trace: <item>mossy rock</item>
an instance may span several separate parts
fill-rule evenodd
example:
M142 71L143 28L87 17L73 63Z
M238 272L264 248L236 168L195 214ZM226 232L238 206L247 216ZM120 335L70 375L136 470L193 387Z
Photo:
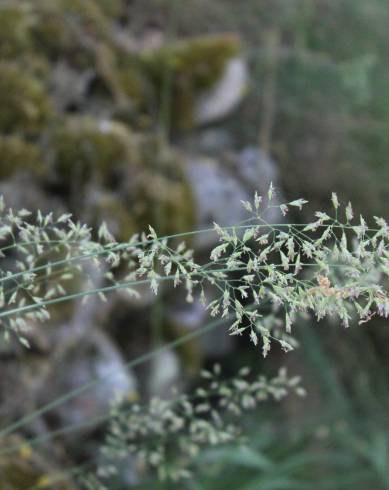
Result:
M159 233L164 233L190 230L194 223L194 207L191 189L185 178L182 160L178 154L156 137L133 134L123 123L104 121L98 122L90 118L69 119L67 124L54 132L51 143L54 155L54 169L62 186L69 188L79 187L93 182L107 189L111 189L121 195L124 199L102 199L97 206L93 205L89 222L94 223L104 220L114 222L112 231L117 238L126 240L131 234L148 229L149 224L156 227Z
M118 55L118 77L123 90L130 98L132 102L138 106L145 100L146 94L146 87L147 81L142 71L142 67L139 61L136 57L129 57L128 54L122 56Z
M40 174L43 170L42 165L42 156L39 148L35 145L26 141L19 137L14 135L8 136L0 136L0 179L4 179L8 178L18 171L23 170L29 171Z
M21 6L9 3L6 3L2 6L0 6L0 59L10 59L29 49L29 46L31 41L30 37L29 20L26 9Z
M69 183L75 178L80 182L85 182L92 178L96 178L102 180L106 183L113 179L120 168L136 161L136 147L133 136L126 126L117 122L103 121L99 122L89 118L69 119L66 124L53 133L52 144L55 153L54 162L55 170L64 184Z
M62 57L66 57L69 63L75 66L84 68L95 64L93 43L83 41L85 33L85 38L90 37L97 41L110 44L110 37L108 28L110 19L120 15L122 7L122 0L38 0L31 4L34 12L34 20L31 30L33 43L36 50L52 60L56 60ZM81 37L80 32L84 33Z
M33 46L35 50L45 55L51 60L56 60L62 56L70 56L74 54L72 61L73 64L83 64L88 58L85 54L83 49L77 43L70 27L56 10L52 8L45 8L38 11L35 21L31 29L31 34Z
M43 457L36 452L28 443L18 436L14 436L3 441L1 448L6 449L13 447L17 448L15 452L9 455L2 456L0 462L0 478L2 490L27 490L33 488L37 488L45 489L54 488L58 490L75 490L75 488L69 479L58 481L58 477L61 470L52 463L48 464Z
M196 97L214 85L221 77L228 61L240 52L241 46L239 38L234 35L221 35L201 37L169 45L157 50L147 52L142 54L140 60L144 71L152 86L158 103L162 106L166 91L170 91L171 111L171 120L174 126L179 129L190 129L193 124L193 110Z
M102 25L107 18L119 16L122 10L123 6L122 0L59 0L59 4L62 8L64 13L69 12L80 15L87 20L96 22Z
M106 36L108 27L109 15L119 14L120 0L54 0L57 6L57 10L63 18L69 17L73 21L79 21L81 25L87 28L89 32L99 36Z
M94 62L94 58L90 48L82 44L79 37L80 30L79 25L85 21L84 15L87 11L81 2L68 2L68 6L64 0L38 0L32 4L34 11L33 20L31 28L31 34L32 44L35 51L45 56L50 60L55 61L61 58L65 57L73 66L82 67L90 66ZM104 23L104 18L97 7L96 14L98 18L97 25ZM88 29L96 30L95 22L88 20ZM87 0L84 5L87 6Z
M8 63L0 63L0 131L7 133L15 131L21 131L32 134L38 133L44 128L48 121L51 114L51 107L46 92L45 86L36 78L28 74L22 69L15 65Z
M148 229L148 225L152 225L160 235L171 234L192 229L195 223L194 204L191 189L184 174L183 161L179 154L156 137L146 136L140 138L139 145L139 168L127 184L128 205L131 210L140 231Z
M96 0L96 2L99 6L101 10L105 15L110 17L112 18L116 18L120 16L122 14L123 10L123 1L121 0Z

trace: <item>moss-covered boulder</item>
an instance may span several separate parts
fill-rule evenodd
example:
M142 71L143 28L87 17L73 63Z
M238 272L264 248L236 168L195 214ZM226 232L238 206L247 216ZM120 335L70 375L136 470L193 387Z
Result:
M46 55L49 59L54 61L65 57L72 65L80 67L91 67L95 64L94 50L101 41L109 43L108 25L111 19L120 14L122 5L120 0L37 0L33 5L34 14L31 32L34 48L39 52Z
M19 55L29 48L30 42L29 18L26 10L23 6L15 4L15 2L7 2L3 5L0 5L0 59L9 59Z
M0 63L0 132L9 133L15 131L36 134L43 130L46 125L51 114L50 105L44 84L39 80L33 76L26 73L22 68L10 63Z
M137 107L144 107L148 104L145 103L147 96L147 78L143 72L142 74L142 64L137 56L131 56L127 54L121 57L119 53L117 62L118 68L118 76L122 89Z
M97 3L104 14L110 17L115 18L119 17L122 14L124 5L123 4L123 0L96 0Z
M54 131L52 138L52 144L54 152L54 169L63 184L68 184L75 180L79 182L85 182L93 178L103 181L107 184L114 179L122 167L136 161L136 147L132 133L123 124L109 121L98 121L91 118L71 118L63 126Z
M155 227L159 234L167 234L190 230L193 226L195 221L194 215L193 194L185 176L183 159L180 154L158 138L150 135L139 137L139 147L138 154L139 164L123 182L124 191L127 204L138 226L138 230L146 230L149 224Z
M88 194L82 204L86 206L84 218L91 224L97 224L104 220L111 224L110 231L119 239L127 239L133 233L147 229L149 224L155 226L159 233L164 233L188 230L193 226L194 220L192 193L185 176L182 159L179 154L156 136L135 134L124 124L112 121L99 121L89 118L71 118L62 126L53 131L49 144L53 149L53 169L59 184L68 191L74 189L78 192L88 186Z
M193 111L196 97L212 87L221 77L228 61L240 52L241 46L239 38L233 35L221 35L217 36L206 36L167 45L160 49L146 52L141 55L141 62L145 73L149 79L158 103L162 109L166 103L166 95L171 105L171 121L176 128L183 129L190 129L193 125Z
M60 11L55 8L55 4L45 4L36 9L35 20L31 28L32 45L34 50L42 54L52 61L55 61L62 56L72 57L72 62L77 65L83 65L88 61L88 57L85 53L85 50L78 44L73 32L72 26L67 23L61 15Z
M8 178L16 172L19 171L31 171L35 173L42 173L42 157L39 148L35 145L26 141L19 137L14 135L8 136L0 136L0 180Z
M115 17L119 16L122 10L123 6L122 0L57 0L58 4L63 10L63 12L68 12L82 16L84 19L98 23L104 24L104 17Z

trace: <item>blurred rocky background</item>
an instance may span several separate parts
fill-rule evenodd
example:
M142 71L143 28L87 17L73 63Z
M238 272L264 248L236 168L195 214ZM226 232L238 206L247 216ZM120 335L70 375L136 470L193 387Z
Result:
M12 0L0 0L0 192L10 207L72 213L75 218L97 227L103 220L119 241L152 225L161 235L236 223L246 218L239 201L249 199L255 189L264 193L271 181L277 187L279 201L304 197L310 201L304 215L287 217L304 222L314 210L327 208L331 191L336 191L344 202L352 200L356 213L387 216L389 189L389 4L387 0ZM189 305L168 287L157 300L146 288L140 300L130 300L118 293L105 303L71 304L54 309L51 323L41 329L29 351L1 344L0 417L1 427L97 376L114 373L111 378L34 421L16 436L0 440L0 450L21 443L17 454L0 456L0 488L12 490L47 487L58 489L77 488L72 477L51 485L45 476L95 458L105 424L82 424L106 411L116 392L139 398L168 393L172 386L189 387L205 365L217 361L232 367L246 362L271 372L284 362L305 378L310 396L303 402L286 402L281 409L263 410L247 422L252 435L250 458L241 456L237 448L209 457L206 470L189 489L308 489L389 488L388 375L388 335L380 322L341 333L338 325L303 325L299 332L302 348L287 357L275 350L265 366L258 351L230 337L222 330L160 355L152 362L130 372L124 365L138 355L203 325L209 318L197 300ZM80 424L79 430L32 447L22 442L27 438L43 436L70 424ZM214 238L203 233L188 241L198 257L207 257ZM130 463L112 489L140 488ZM311 479L320 475L330 486L312 486ZM219 478L223 470L228 481Z

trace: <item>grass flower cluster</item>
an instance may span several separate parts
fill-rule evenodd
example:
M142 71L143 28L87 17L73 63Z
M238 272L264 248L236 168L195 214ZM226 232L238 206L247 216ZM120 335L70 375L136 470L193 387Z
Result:
M193 301L196 290L211 316L226 317L233 314L235 318L229 329L231 336L248 332L253 345L261 343L263 355L267 356L272 340L276 340L286 352L297 345L291 334L293 324L299 316L313 313L318 320L328 316L338 316L344 326L348 326L351 318L363 322L375 315L388 317L389 311L387 280L389 274L388 225L382 218L375 218L375 228L369 228L362 216L355 225L350 203L344 210L345 220L341 223L339 199L333 194L334 217L317 211L315 221L306 225L290 224L271 225L266 220L266 213L272 205L275 190L271 186L265 199L255 194L254 201L242 203L250 216L244 224L223 228L215 224L214 230L221 242L211 252L209 263L200 265L194 261L193 254L179 238L192 233L160 238L151 227L149 234L135 235L126 243L117 243L103 223L94 240L90 228L73 221L68 214L55 219L51 214L44 216L39 212L33 220L28 211L15 212L0 205L0 230L2 266L0 272L0 325L7 340L12 333L27 345L26 333L33 325L49 318L49 306L60 302L86 298L96 293L104 300L106 293L124 288L130 295L138 296L136 285L147 282L156 295L161 284L170 281L175 287L185 287L188 302ZM299 199L279 206L284 216L291 207L300 208L307 202ZM69 292L68 283L73 289L77 276L84 279L79 290ZM211 285L215 296L208 301L204 285ZM92 281L95 277L104 278L105 284L99 286ZM91 267L98 269L98 274L91 274Z
M102 461L97 472L98 477L91 475L84 480L85 488L108 489L103 482L108 482L116 472L121 460L127 460L132 456L136 458L137 466L149 475L155 472L157 477L162 480L178 481L192 477L191 470L201 449L210 446L222 445L237 440L241 434L241 423L243 412L257 408L257 404L270 399L281 400L291 392L304 397L305 391L300 385L300 377L288 377L285 369L281 369L275 378L269 379L262 375L254 377L250 375L250 368L242 368L235 378L224 379L219 365L215 365L212 371L203 371L202 376L207 384L197 388L192 395L183 394L168 400L153 398L148 405L144 407L134 403L118 402L114 405L105 445L102 449Z
M337 319L346 328L352 322L365 323L375 316L389 317L388 279L389 275L388 226L383 218L374 217L374 227L369 226L363 217L354 218L351 203L342 209L335 193L331 196L333 213L316 212L314 220L309 224L287 223L284 218L291 209L298 211L307 201L300 199L284 204L275 204L273 185L265 196L253 195L253 201L242 203L248 214L247 220L234 226L209 229L161 237L150 227L148 233L134 235L126 242L116 242L104 223L96 233L67 214L58 217L9 209L0 200L0 329L6 342L17 339L28 348L29 337L40 324L49 319L52 305L68 301L87 301L90 296L97 295L104 301L107 294L120 289L135 297L139 295L137 286L147 283L155 295L164 287L184 288L188 303L200 300L215 322L172 343L173 348L220 323L228 324L228 333L233 336L247 334L250 342L266 356L275 342L287 352L299 345L292 332L293 324L311 315L318 320L328 317ZM154 399L144 406L120 401L104 419L110 421L97 476L90 475L84 482L88 489L105 489L104 479L115 471L115 461L133 457L139 465L160 478L176 481L189 476L194 457L203 447L229 442L239 435L239 425L230 419L238 419L242 411L252 409L261 401L270 398L281 399L291 391L303 395L298 378L288 378L283 370L272 380L251 376L248 369L242 369L236 378L225 382L220 376L219 367L203 374L209 384L190 395L183 394L168 400ZM208 263L197 263L193 251L187 248L184 239L198 233L214 233L218 242L211 252ZM0 434L6 435L94 385L95 380L55 400L2 430ZM268 223L267 212L278 207L282 223ZM130 362L129 367L145 362L158 353L158 349Z

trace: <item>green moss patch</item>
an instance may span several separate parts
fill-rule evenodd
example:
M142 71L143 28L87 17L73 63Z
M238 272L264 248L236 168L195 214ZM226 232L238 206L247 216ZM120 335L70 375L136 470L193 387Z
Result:
M51 114L50 105L44 86L39 80L32 76L27 74L21 68L9 63L0 63L0 131L7 133L15 131L21 131L34 134L40 132L45 126Z
M29 20L25 9L20 6L8 4L1 6L0 4L0 59L7 59L15 57L29 48L30 41Z
M153 87L154 93L162 108L164 96L170 92L169 98L171 102L172 120L174 125L180 129L190 129L193 124L193 108L196 96L213 86L220 78L228 61L239 53L241 47L239 39L233 35L222 35L197 38L173 44L154 51L144 53L141 57L143 68Z
M55 131L53 138L53 145L55 153L55 170L65 181L72 178L85 181L93 176L107 177L121 167L134 161L136 148L132 134L121 123L103 122L98 122L88 118L71 120L64 126Z
M18 136L10 135L12 136L0 136L0 179L4 179L9 177L17 171L22 170L26 170L40 173L42 170L42 160L39 148L35 145L27 142Z

